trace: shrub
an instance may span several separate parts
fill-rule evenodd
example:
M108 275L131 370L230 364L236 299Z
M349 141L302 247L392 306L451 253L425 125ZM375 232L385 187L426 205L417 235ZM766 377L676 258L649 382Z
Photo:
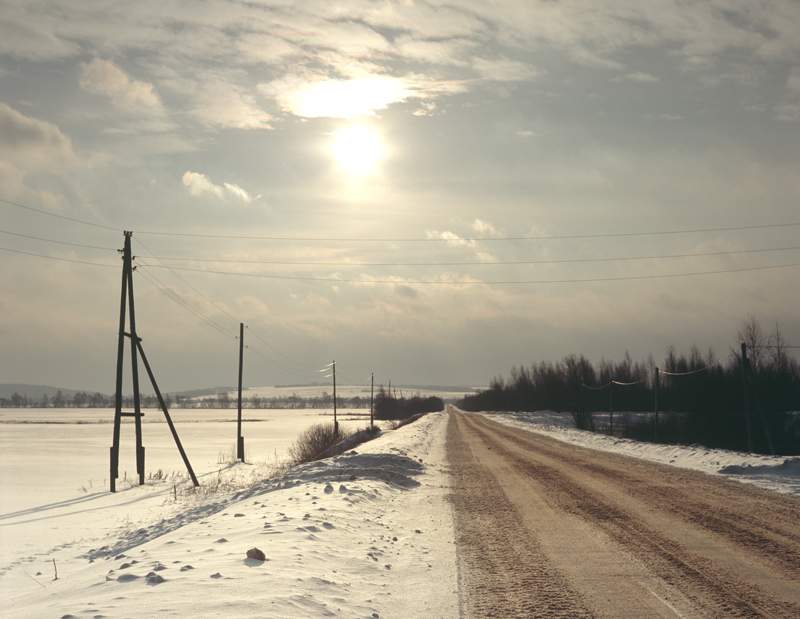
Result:
M302 432L288 450L289 457L296 465L321 459L326 451L349 436L349 434L342 431L341 426L337 429L334 422L314 424Z

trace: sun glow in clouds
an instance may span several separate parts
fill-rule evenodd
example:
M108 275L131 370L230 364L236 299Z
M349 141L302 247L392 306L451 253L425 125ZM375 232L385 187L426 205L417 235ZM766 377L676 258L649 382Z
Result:
M366 116L374 116L376 111L384 109L393 103L403 101L412 95L408 85L401 79L389 77L370 77L350 80L325 80L308 83L297 83L290 79L277 85L277 98L282 107L299 116L306 117L354 118Z
M353 176L359 177L371 172L376 168L384 152L384 148L378 135L374 132L362 126L352 126L334 133L336 139L333 150L340 166Z

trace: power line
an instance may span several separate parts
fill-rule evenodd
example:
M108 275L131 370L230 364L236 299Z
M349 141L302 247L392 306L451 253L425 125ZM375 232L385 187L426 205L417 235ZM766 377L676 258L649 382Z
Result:
M705 371L721 364L729 358L737 356L737 353L734 351L725 357L718 360L710 364L705 367L697 369L684 372L672 372L661 370L661 374L668 376L683 376L692 375L701 372Z
M243 240L259 240L307 242L476 242L524 241L531 240L554 240L600 238L632 237L637 236L671 235L712 232L735 231L800 226L800 222L747 226L660 231L574 235L563 235L520 237L447 238L389 238L367 237L362 238L348 237L281 237L259 236L223 235L188 233L176 233L152 231L142 231L136 233L141 234L206 238L223 238Z
M169 267L172 269L213 274L263 278L270 279L297 281L309 281L343 283L378 284L435 285L502 285L576 283L582 283L656 279L732 273L783 268L800 266L800 262L785 264L764 266L682 273L594 278L584 278L553 280L525 280L491 281L475 280L463 281L425 280L414 280L356 279L324 277L274 275L257 273L246 273L200 269L185 267ZM149 267L162 268L157 265L144 265Z
M199 295L229 317L238 323L242 322L233 316L223 308L218 305L213 301L199 291L176 273L167 265L157 257L153 256L153 257L161 262L163 266L172 272L174 276L181 280L185 284L191 288ZM152 252L140 241L137 239L135 240L147 251L152 255Z
M120 232L123 230L100 224L85 221L57 214L47 211L35 208L0 198L0 202L49 216L85 225Z
M163 257L151 256L161 262L170 260L179 261L204 262L213 262L231 264L245 264L295 266L376 267L413 266L484 266L517 265L561 264L576 263L613 262L664 259L695 257L705 257L781 251L798 250L800 246L772 248L679 254L626 257L572 259L524 261L503 261L481 262L471 261L416 263L388 262L326 262L304 261L272 261L179 257Z
M301 373L294 369L285 366L272 359L255 349L246 346L245 348L265 361L283 371L306 379L317 378L316 375L305 373Z
M39 237L17 233L4 230L0 230L1 233L35 240L71 246L117 252L118 248L111 248L80 244Z
M777 224L764 224L760 225L694 229L594 234L515 237L451 238L389 238L367 237L362 238L348 237L287 237L209 234L154 231L137 231L137 234L202 238L222 238L242 240L261 240L303 242L451 242L496 242L507 241L552 240L604 238L689 234L698 233L734 231L778 228L800 226L800 222L789 222ZM42 214L94 227L121 232L118 228L90 222L57 214L0 198L0 202Z
M299 362L294 360L277 350L273 347L267 342L263 339L248 326L247 328L249 333L255 337L271 350L282 357L295 364L304 368L314 371L316 371L316 366L311 366Z
M0 250L20 254L39 257L48 259L81 264L104 267L119 268L119 265L106 264L72 259L51 256L30 252L0 247Z
M152 256L161 262L163 266L172 272L174 276L192 289L196 293L215 307L230 318L238 323L244 323L235 317L226 310L198 290L178 274L174 272L172 268L165 264L158 257ZM249 332L275 352L295 364L302 366L304 365L293 360L276 350L255 333L251 331ZM266 356L253 349L253 352L263 359L268 361L283 370L290 371L289 369L270 359ZM141 242L137 238L137 242L147 251L152 255L152 251ZM181 303L186 303L183 299ZM246 348L250 348L248 345Z
M236 337L220 325L195 308L175 293L169 290L156 276L149 273L138 267L135 271L169 298L213 328L231 339L236 339ZM159 283L157 285L149 278L152 277Z
M231 339L238 339L238 336L236 336L192 305L173 292L153 274L149 273L142 268L137 268L136 272L138 273L166 296L216 330ZM247 350L276 367L284 371L307 378L312 377L306 374L300 374L292 369L284 366L273 360L250 346L244 346ZM158 284L152 281L150 277L154 278Z

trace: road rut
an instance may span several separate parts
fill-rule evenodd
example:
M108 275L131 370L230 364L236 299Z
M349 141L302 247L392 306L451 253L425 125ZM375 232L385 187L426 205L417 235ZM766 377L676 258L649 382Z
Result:
M453 476L453 500L465 617L632 618L767 617L800 618L800 500L717 477L570 445L538 434L501 425L479 415L450 412L447 449Z

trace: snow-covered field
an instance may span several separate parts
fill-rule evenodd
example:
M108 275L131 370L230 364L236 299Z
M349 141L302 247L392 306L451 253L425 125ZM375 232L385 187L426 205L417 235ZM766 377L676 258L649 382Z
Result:
M245 411L247 416L265 421L244 423L245 444L253 464L218 464L219 452L233 449L237 424L226 421L235 411L173 411L180 438L203 487L197 492L175 475L183 466L165 423L146 423L143 430L149 475L162 468L167 479L149 479L144 487L118 482L118 493L108 493L107 475L112 429L110 411L36 411L0 409L0 599L4 617L311 617L335 616L358 617L458 617L458 609L452 524L446 500L443 415L434 415L382 436L339 457L302 466L263 481L301 430L321 420L331 421L330 411ZM132 424L125 424L122 445L130 449L121 456L120 471L134 471ZM365 419L340 410L342 424L353 429L364 427ZM245 557L254 546L266 553L264 562ZM146 420L154 421L161 414L148 411Z
M444 449L446 415L437 413L381 436L340 456L269 477L298 433L312 423L331 419L329 411L245 411L244 433L250 464L226 462L236 437L235 411L176 410L172 414L190 460L203 486L194 493L183 475L183 464L158 411L147 411L144 435L149 480L141 487L119 481L117 494L108 493L108 456L112 432L111 411L0 409L0 599L4 617L141 617L164 616L219 617L459 617L453 525L446 497L449 485ZM574 430L569 416L545 412L530 414L487 414L498 421L590 447L727 476L782 492L800 494L800 458L774 458L693 447L655 446ZM120 471L134 471L132 424L125 424ZM266 562L246 557L246 552L255 546L266 554ZM348 412L339 419L354 429L364 426L364 418L347 423Z

